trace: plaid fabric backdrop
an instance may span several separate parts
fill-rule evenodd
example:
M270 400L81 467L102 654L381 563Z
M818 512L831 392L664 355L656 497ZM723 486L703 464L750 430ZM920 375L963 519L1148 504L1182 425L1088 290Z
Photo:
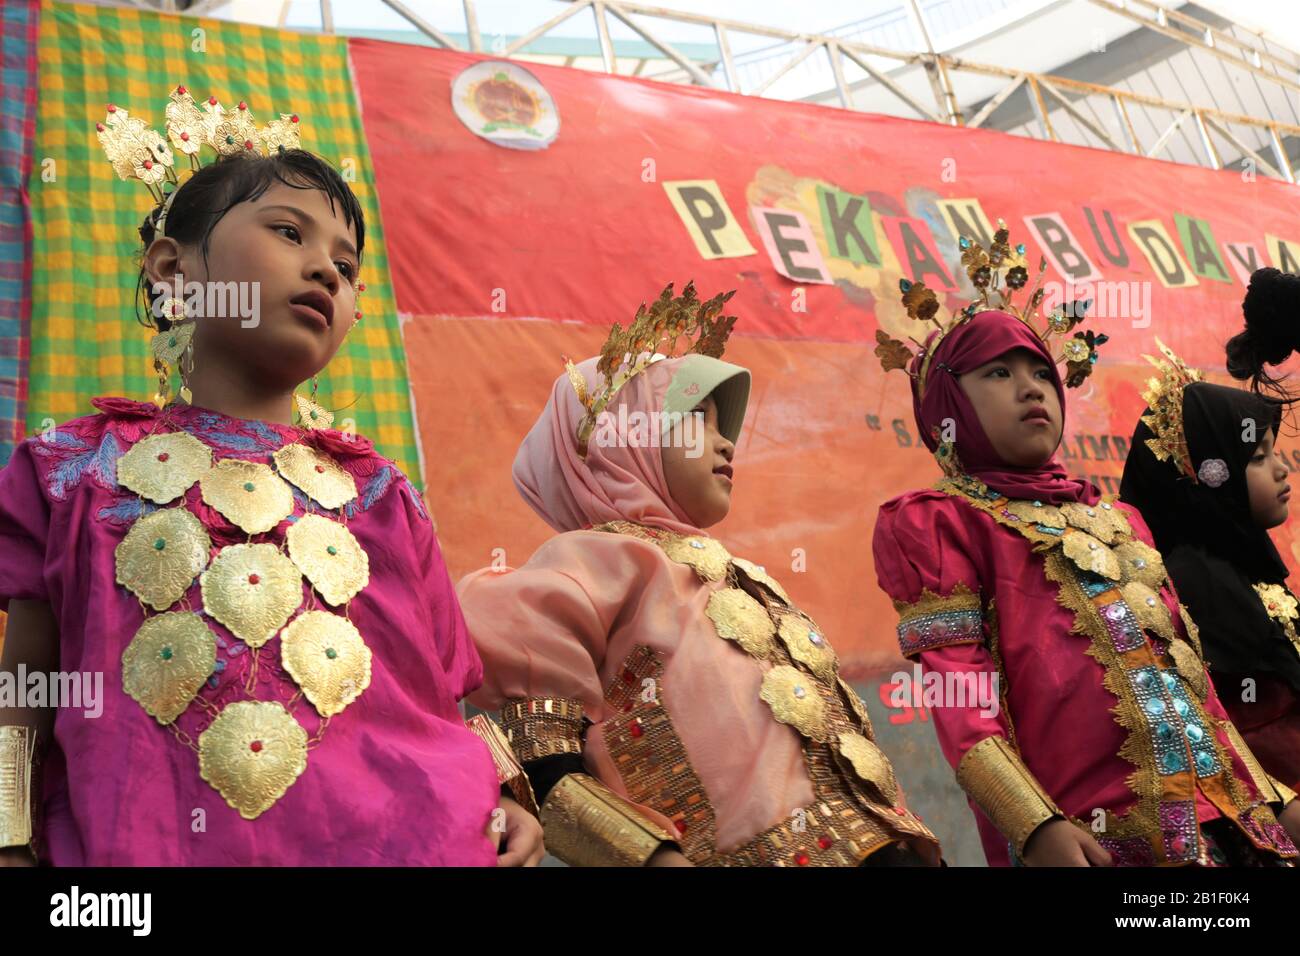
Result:
M27 393L30 304L30 237L26 182L31 165L36 103L38 3L33 0L7 0L0 8L0 55L4 64L0 76L0 467L6 463L24 431L23 415Z
M26 423L31 432L93 410L88 402L96 395L119 394L145 401L156 386L148 353L148 331L136 321L134 293L140 252L137 228L151 206L147 188L137 181L118 180L93 133L109 102L121 105L162 133L167 96L176 84L185 84L197 98L213 94L229 107L244 99L260 124L291 110L303 116L302 144L348 175L365 211L368 232L361 277L368 287L360 304L366 318L320 378L320 403L335 410L339 425L353 418L357 429L422 485L405 361L371 165L351 78L346 41L338 37L291 33L233 23L112 8L44 2L39 33L39 90L34 151L37 169L30 182L33 228L31 354ZM46 183L39 173L45 160L53 160L54 180Z

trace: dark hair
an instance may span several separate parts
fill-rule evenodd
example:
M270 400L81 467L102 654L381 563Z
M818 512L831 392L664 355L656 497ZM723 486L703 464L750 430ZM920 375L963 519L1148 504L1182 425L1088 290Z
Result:
M364 250L365 228L364 215L356 196L337 171L315 154L299 149L289 149L266 155L249 151L225 156L201 168L177 189L167 213L164 229L167 236L185 244L199 243L206 262L211 232L227 212L238 204L259 198L275 181L294 188L319 190L328 198L333 210L336 202L342 209L345 222L356 230L358 255ZM147 326L167 330L171 323L166 319L140 316L139 303L148 305L150 313L157 298L142 263L137 284L137 320ZM156 225L163 206L160 202L138 228L145 252L156 238Z
M1254 392L1268 391L1290 399L1282 384L1282 378L1274 377L1263 366L1282 364L1300 345L1300 276L1282 272L1267 266L1252 273L1242 307L1246 328L1226 342L1227 371L1236 379L1250 381Z

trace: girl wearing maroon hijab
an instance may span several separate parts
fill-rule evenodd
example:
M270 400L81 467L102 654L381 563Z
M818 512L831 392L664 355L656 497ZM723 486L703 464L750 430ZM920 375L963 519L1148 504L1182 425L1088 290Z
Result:
M1073 330L1079 310L1053 313L1042 333L1036 327L1037 292L1023 315L998 286L998 266L1009 265L1005 288L1019 291L1027 279L1000 230L988 252L963 239L963 261L981 299L947 324L935 319L938 303L924 286L904 283L909 314L939 326L909 363L905 345L879 332L881 364L910 372L916 424L946 474L934 488L909 492L881 506L873 546L878 579L900 613L900 650L926 673L927 705L934 685L943 692L932 714L941 747L971 801L990 865L1285 864L1298 856L1292 836L1274 815L1280 799L1267 780L1253 776L1240 741L1205 674L1195 630L1180 604L1138 513L1066 472L1054 456L1064 428L1064 388L1049 341L1060 334L1071 386L1087 378L1103 337ZM996 707L970 703L973 686L997 686Z

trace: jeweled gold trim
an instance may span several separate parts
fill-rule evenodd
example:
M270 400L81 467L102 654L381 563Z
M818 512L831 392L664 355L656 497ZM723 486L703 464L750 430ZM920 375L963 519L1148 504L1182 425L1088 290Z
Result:
M1133 613L1142 628L1153 632L1167 642L1172 642L1176 637L1170 612L1167 605L1153 589L1138 581L1131 581L1121 585L1120 591L1125 603Z
M705 612L712 622L718 635L724 639L736 642L748 653L759 658L764 658L770 653L776 632L776 626L762 605L746 592L737 588L724 588L713 592L708 601Z
M1131 536L1131 528L1123 511L1114 505L1113 498L1104 497L1094 505L1088 505L1081 502L1067 502L1059 507L1068 524L1089 534L1106 545L1116 544L1119 540Z
M342 606L368 585L369 579L369 558L350 530L341 523L316 514L306 514L292 524L286 533L287 550L292 561L329 605Z
M1242 761L1261 800L1268 803L1275 803L1284 807L1285 803L1278 792L1273 779L1263 768L1234 724L1229 720L1224 720L1220 723L1233 749Z
M1062 813L1004 738L991 735L977 743L964 754L957 769L957 782L1001 833L1010 841L1019 857L1023 858L1025 843L1039 826Z
M634 805L586 774L569 774L552 788L539 812L547 848L554 856L571 866L643 866L662 845L675 841L675 836L647 817Z
M212 452L208 446L183 430L145 437L137 442L118 459L116 469L118 484L157 504L166 504L183 494L212 467Z
M1055 506L1038 501L1020 500L1010 500L1004 505L1007 511L1023 522L1038 524L1053 528L1064 529L1067 523L1065 516L1061 509Z
M39 814L38 771L38 737L35 729L25 725L0 725L0 847L28 847L36 856L37 819Z
M466 720L466 727L484 742L493 760L499 783L508 786L516 801L534 816L538 816L540 811L530 782L523 768L516 757L505 734L497 724L484 714L477 714Z
M501 722L509 743L521 762L525 763L547 756L566 753L581 753L584 724L584 707L579 700L567 698L538 698L511 698L502 705Z
M273 454L277 470L283 477L325 508L335 510L340 508L358 496L354 477L328 455L295 441L284 446Z
M371 679L372 654L356 627L348 619L326 611L315 610L305 612L290 622L281 635L281 658L286 670L302 689L305 696L322 716L327 717L340 713L369 687Z
M666 534L657 541L667 556L674 561L691 567L702 580L713 582L722 580L726 575L731 556L725 547L715 539L707 536L686 536Z
M296 566L273 545L265 543L228 546L219 553L199 579L205 611L251 647L259 647L269 641L302 603L302 578Z
M123 690L162 725L171 724L189 705L216 667L216 641L210 629L200 616L192 612L177 611L160 614L146 618L121 656Z
M199 737L200 775L245 819L254 820L277 802L304 771L307 761L307 733L279 702L239 701L227 705Z
M136 521L114 550L116 581L156 610L163 611L182 598L207 565L212 543L201 522L184 507L172 507L153 512Z
M201 477L200 484L203 500L248 534L256 534L269 531L294 512L294 499L290 486L268 466L259 462L249 462L236 459L223 459Z

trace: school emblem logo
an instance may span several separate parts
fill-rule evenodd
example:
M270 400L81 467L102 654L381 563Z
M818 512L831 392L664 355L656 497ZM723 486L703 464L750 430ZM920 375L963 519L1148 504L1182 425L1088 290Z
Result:
M457 116L470 131L499 146L529 150L546 148L557 136L560 124L558 111L550 95L541 82L529 71L513 63L498 61L483 61L467 68L457 75L452 85L453 108Z

